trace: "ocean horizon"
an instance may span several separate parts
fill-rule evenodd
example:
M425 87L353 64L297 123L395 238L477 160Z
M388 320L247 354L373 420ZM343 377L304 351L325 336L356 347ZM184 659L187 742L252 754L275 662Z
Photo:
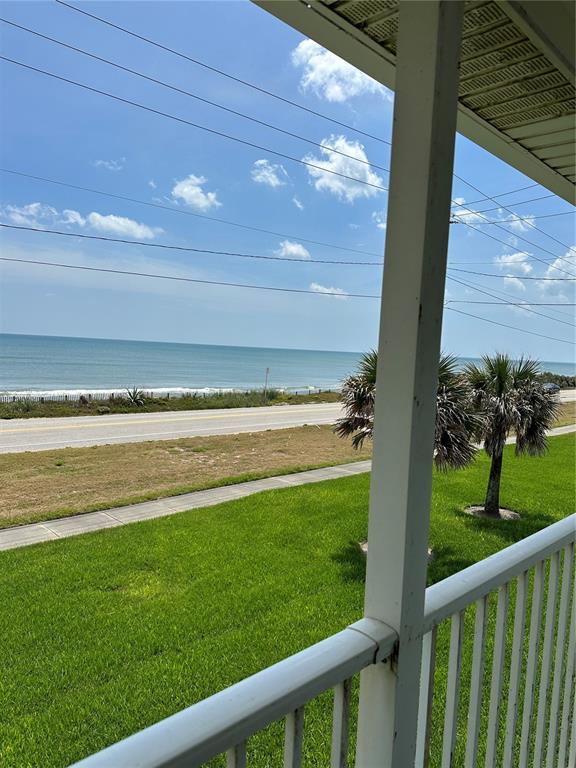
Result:
M11 334L0 334L0 393L73 394L124 389L135 386L149 391L166 392L263 389L268 372L268 387L280 389L336 389L345 377L353 371L362 353L318 350L309 350L161 342ZM542 370L567 375L576 375L576 363L541 361ZM462 364L477 358L460 357Z

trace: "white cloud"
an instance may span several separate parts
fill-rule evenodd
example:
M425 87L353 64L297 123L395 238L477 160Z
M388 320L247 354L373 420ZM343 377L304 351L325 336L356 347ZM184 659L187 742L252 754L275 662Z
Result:
M62 224L67 225L73 225L83 227L86 223L86 219L77 211L69 209L66 209L62 211L60 220Z
M386 230L386 225L387 227L386 220L384 212L374 211L372 214L372 219L378 228L382 230Z
M152 179L148 181L148 186L152 188L152 189L156 189L157 187L157 186L156 182Z
M502 222L510 224L511 228L519 232L528 231L526 230L532 229L535 222L535 216L530 214L520 217L513 215L507 215L506 212L500 211L503 215Z
M494 262L501 270L508 270L515 271L521 274L528 275L533 269L532 265L528 261L530 254L522 252L515 253L507 254L495 257Z
M171 193L173 199L177 202L180 200L190 207L198 211L206 212L214 208L220 207L223 204L218 200L216 192L207 192L202 187L207 181L206 177L190 174L189 176L175 183Z
M322 141L321 158L309 154L302 159L307 162L317 167L307 167L308 172L311 182L318 191L326 191L334 195L339 199L348 203L353 203L356 199L373 197L382 191L370 185L382 186L382 179L374 172L367 163L368 159L363 145L356 141L350 141L341 135L337 136L333 135ZM329 151L331 148L350 156L346 157ZM349 179L336 174L353 177Z
M526 291L526 287L524 282L520 278L513 276L506 276L503 281L504 285L522 292Z
M453 221L467 224L480 225L487 224L489 220L493 221L495 220L510 225L512 229L518 232L522 232L530 229L535 222L535 218L533 214L528 214L521 217L510 213L501 208L494 212L489 216L476 213L465 205L465 198L461 197L456 197L453 201L453 206L451 214ZM517 239L512 235L511 242L517 247Z
M314 292L326 295L330 295L334 298L338 300L346 300L349 294L344 290L340 288L336 287L332 287L324 286L318 283L312 282L309 287L310 290Z
M91 164L95 167L101 167L109 171L116 172L120 171L124 168L124 164L126 161L126 157L123 157L117 160L96 160Z
M546 294L549 298L553 298L560 302L574 302L576 290L576 283L572 282L555 282L551 280L543 280L537 283L541 291ZM546 278L567 278L570 276L566 272L576 275L576 252L573 250L568 250L561 258L557 258L551 262L542 276Z
M297 196L294 196L292 199L293 204L299 209L297 210L304 210L304 206Z
M0 216L5 220L11 223L19 226L40 227L54 223L55 218L57 218L58 214L57 210L51 206L39 202L35 202L21 206L7 205L0 208Z
M311 91L319 98L323 98L330 102L344 102L352 98L369 94L379 94L391 102L393 97L392 92L336 55L328 51L312 40L306 38L292 51L291 59L294 66L303 69L300 84L301 91Z
M254 182L264 184L272 188L276 188L285 185L288 178L288 174L285 169L281 164L274 164L265 159L260 159L255 161L251 171L251 177Z
M310 252L301 243L285 240L280 243L279 248L274 252L278 257L306 260L311 258Z
M126 217L114 215L103 215L96 212L92 212L87 216L87 221L91 228L97 231L125 237L130 237L142 239L153 239L157 234L161 234L163 230L159 228L154 228Z

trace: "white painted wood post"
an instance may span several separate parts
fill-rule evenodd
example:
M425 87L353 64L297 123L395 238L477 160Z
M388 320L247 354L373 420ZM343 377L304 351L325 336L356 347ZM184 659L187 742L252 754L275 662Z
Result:
M459 54L463 8L461 0L400 0L398 47L390 185L379 344L378 377L369 520L365 615L381 620L396 630L399 637L398 658L391 664L375 664L362 672L357 747L357 768L407 768L414 766L422 647L421 630L425 595L434 425L443 304L456 121Z

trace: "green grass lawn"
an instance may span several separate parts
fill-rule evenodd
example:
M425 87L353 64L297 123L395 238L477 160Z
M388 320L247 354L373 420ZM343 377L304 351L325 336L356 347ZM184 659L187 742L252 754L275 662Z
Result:
M205 697L337 631L362 615L364 561L356 543L366 536L369 477L365 475L298 488L268 492L219 506L0 554L1 631L0 708L0 763L4 768L61 767ZM550 453L543 459L515 458L510 447L505 452L502 504L523 514L520 522L496 523L463 515L464 506L482 501L489 467L484 456L463 472L435 476L430 540L435 554L428 573L431 584L574 512L574 434L550 439ZM326 695L308 707L305 742L306 766L326 766L331 703ZM253 748L262 748L252 766L278 765L274 752L281 740L281 728L277 726L255 739ZM446 665L445 637L439 634L438 680Z

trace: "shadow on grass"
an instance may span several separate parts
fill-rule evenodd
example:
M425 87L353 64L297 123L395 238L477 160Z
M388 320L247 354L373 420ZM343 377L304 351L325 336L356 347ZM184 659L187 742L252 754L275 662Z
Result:
M508 546L529 536L556 522L557 518L552 515L541 512L526 512L518 511L521 516L519 520L495 520L477 517L460 513L459 517L470 532L481 534L487 532L500 538L504 546Z
M345 582L359 582L363 583L365 579L366 563L366 556L361 550L359 541L350 540L348 543L335 553L331 555L331 560L339 565L342 579Z

